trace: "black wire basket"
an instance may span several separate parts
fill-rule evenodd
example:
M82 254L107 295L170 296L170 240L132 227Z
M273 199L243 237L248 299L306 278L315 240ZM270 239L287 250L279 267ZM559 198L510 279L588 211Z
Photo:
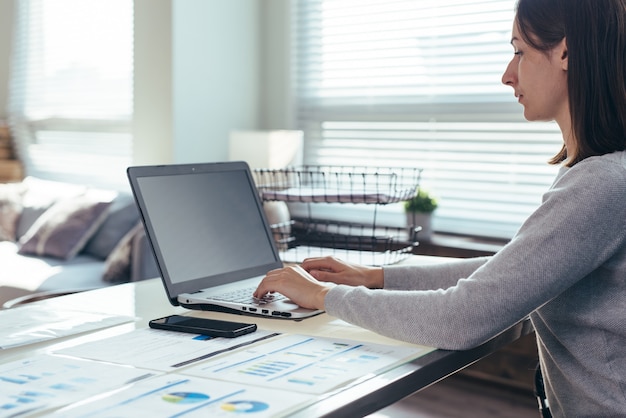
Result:
M308 206L320 203L373 205L372 219L367 222L349 222L315 218L311 210L307 210L308 216L295 216L287 222L273 224L272 229L277 244L285 262L298 262L305 258L330 255L364 264L377 265L393 264L407 257L418 244L417 237L420 227L393 227L377 225L377 206L406 201L417 194L422 169L414 168L387 168L328 166L302 166L276 170L258 169L253 174L262 200L304 204Z

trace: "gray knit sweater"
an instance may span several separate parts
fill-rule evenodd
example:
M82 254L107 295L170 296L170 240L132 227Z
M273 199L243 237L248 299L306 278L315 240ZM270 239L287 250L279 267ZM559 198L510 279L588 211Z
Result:
M552 186L543 197L542 204L526 221L512 240L493 257L457 260L438 265L424 266L395 265L384 268L384 289L377 290L339 285L330 290L325 300L326 311L334 316L392 338L445 349L467 349L478 345L530 315L536 334L549 403L554 417L626 416L626 151L588 158L570 168L562 168Z

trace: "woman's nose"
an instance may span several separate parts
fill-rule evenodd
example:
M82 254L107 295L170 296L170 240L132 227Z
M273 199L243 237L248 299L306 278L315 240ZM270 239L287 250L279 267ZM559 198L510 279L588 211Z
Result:
M511 60L507 66L504 73L503 73L501 81L505 85L513 86L515 80L513 68L513 60Z

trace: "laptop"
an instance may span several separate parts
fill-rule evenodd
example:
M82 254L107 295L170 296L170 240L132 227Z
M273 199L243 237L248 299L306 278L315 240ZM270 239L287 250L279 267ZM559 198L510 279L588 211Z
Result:
M281 318L298 319L317 315L323 311L301 308L278 293L256 301L251 294L268 271L283 266L249 166L244 162L220 162L215 163L181 164L128 167L127 173L132 191L139 209L148 240L152 248L167 296L172 305L190 309L207 310Z

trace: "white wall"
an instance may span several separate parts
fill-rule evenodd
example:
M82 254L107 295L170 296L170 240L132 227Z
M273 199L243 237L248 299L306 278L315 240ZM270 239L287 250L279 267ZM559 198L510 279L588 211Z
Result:
M173 0L173 69L174 161L179 162L191 162L227 159L228 153L228 138L230 130L243 129L258 129L260 125L259 112L260 54L260 33L259 2L246 0L211 1L200 0Z
M260 116L263 129L296 129L291 77L291 56L293 49L291 34L290 18L293 2L289 0L263 0L261 12L262 42L261 49L261 101Z
M8 90L8 82L10 66L10 55L12 38L13 16L14 12L13 7L13 0L0 0L0 120L6 118L7 112Z
M134 112L133 119L134 153L133 162L138 165L151 164L165 164L173 161L173 140L172 67L172 4L171 0L134 0Z
M136 164L181 163L225 160L228 156L228 137L231 130L278 129L293 129L289 88L289 63L288 14L290 2L285 0L135 0L135 160Z

